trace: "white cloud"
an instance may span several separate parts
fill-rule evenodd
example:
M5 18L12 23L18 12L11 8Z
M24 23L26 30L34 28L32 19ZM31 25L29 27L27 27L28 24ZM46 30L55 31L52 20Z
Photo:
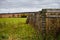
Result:
M8 13L19 12L32 12L42 10L38 8L11 8L9 9L0 9L0 13L4 12L2 13Z

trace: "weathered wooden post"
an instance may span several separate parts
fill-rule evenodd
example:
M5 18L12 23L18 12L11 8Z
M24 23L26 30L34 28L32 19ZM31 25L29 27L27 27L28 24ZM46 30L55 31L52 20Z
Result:
M42 32L43 40L46 40L46 12L45 14L46 10L42 10Z

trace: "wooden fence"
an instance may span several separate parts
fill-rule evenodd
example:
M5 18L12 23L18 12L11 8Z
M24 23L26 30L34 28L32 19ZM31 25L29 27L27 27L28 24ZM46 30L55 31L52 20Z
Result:
M59 36L60 33L59 31L60 31L60 16L58 12L56 13L56 12L46 12L46 11L36 12L36 13L31 13L31 14L30 13L27 19L28 22L27 23L34 26L35 29L42 34L43 37L43 40L57 40L57 38ZM52 13L52 14L51 13ZM54 14L53 13L54 13ZM53 15L52 14L53 14Z

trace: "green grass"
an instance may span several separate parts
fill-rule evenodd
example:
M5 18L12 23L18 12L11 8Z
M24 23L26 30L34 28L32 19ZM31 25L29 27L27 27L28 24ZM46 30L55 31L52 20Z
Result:
M26 22L26 18L0 18L0 22L5 22L12 23L16 23L20 22L21 23L25 23Z
M38 38L36 32L32 26L28 24L26 24L26 18L0 18L0 40L41 40L39 39ZM42 40L42 38L40 39Z

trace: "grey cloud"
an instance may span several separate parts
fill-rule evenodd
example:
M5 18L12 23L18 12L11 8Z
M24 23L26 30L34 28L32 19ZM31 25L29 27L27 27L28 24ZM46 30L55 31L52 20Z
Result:
M14 8L37 8L35 9L42 8L60 8L60 0L0 0L0 9L5 9L5 8L7 9L12 8L10 9ZM20 9L18 9L18 10L19 10Z
M39 6L40 7L41 5L47 5L48 6L48 4L52 4L55 3L55 2L58 3L58 1L57 2L54 0L52 1L52 0L34 0L32 1L32 0L18 0L16 1L16 0L7 0L4 2L2 1L2 4L1 5L0 8L13 8L13 7L29 7L30 8L30 7L36 7ZM5 4L5 5L4 5ZM40 5L40 6L39 5Z

